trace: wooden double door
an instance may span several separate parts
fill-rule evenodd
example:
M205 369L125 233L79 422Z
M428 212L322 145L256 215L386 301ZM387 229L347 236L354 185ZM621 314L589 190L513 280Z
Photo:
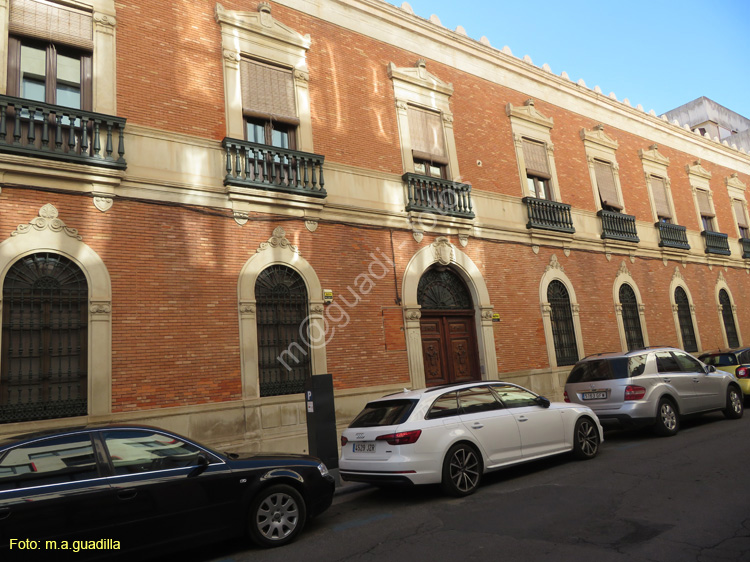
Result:
M481 380L476 337L474 310L431 311L422 309L421 326L421 335L425 376L427 386L434 386L448 383Z

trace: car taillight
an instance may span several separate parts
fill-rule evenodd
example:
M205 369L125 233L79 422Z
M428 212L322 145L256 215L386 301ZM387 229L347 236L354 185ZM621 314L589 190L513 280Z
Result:
M738 367L736 370L736 378L746 378L750 377L750 367L746 367L742 366L744 367Z
M567 391L564 391L564 402L570 403L570 400Z
M627 402L627 400L640 400L645 396L646 390L644 387L630 385L626 387L625 392L624 398Z
M415 431L402 432L383 435L376 437L376 440L383 440L392 445L404 445L416 443L422 432L421 430L413 430Z
M344 447L348 442L348 438L342 435L341 438L341 446Z

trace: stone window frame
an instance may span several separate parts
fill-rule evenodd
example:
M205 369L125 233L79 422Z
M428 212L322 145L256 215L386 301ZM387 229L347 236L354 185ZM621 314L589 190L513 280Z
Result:
M679 225L671 189L671 181L668 174L668 167L670 163L670 159L658 152L658 145L654 144L647 150L639 149L638 153L641 160L646 184L649 197L650 206L654 222L659 222L660 219L656 207L651 178L655 176L661 179L664 183L667 194L667 202L670 208L671 215L671 224Z
M724 181L732 206L732 212L734 217L734 201L740 201L742 204L746 220L750 226L750 218L748 212L748 205L745 193L747 186L739 178L737 173L734 173L730 176L725 178ZM736 220L735 221L735 230L738 238L743 238Z
M722 272L720 270L715 286L715 299L717 306L717 310L724 343L728 349L729 344L723 317L723 307L720 301L720 294L721 290L726 291L731 304L732 312L739 345L741 348L743 345L743 341L739 319L737 315L737 306L732 293Z
M269 3L261 2L256 12L228 10L217 3L215 10L215 20L220 26L223 55L223 68L225 103L226 137L245 140L245 122L243 110L240 69L240 61L244 57L286 69L293 73L296 106L300 123L296 130L296 150L310 153L314 152L309 87L309 73L306 56L312 42L309 34L304 36L273 17Z
M639 318L644 347L649 347L649 340L646 322L645 307L638 286L633 278L631 273L627 267L623 260L614 281L613 288L613 299L615 310L616 318L622 351L628 352L627 340L622 313L622 304L620 301L620 289L622 285L627 284L634 292L638 306Z
M521 106L515 106L509 102L506 106L506 114L509 118L512 132L520 182L522 197L533 197L528 187L528 180L527 169L523 147L523 140L526 139L543 144L546 150L547 160L550 175L548 199L557 202L562 202L562 197L554 159L554 145L551 138L551 133L554 123L553 118L545 116L535 108L535 101L530 98Z
M617 140L604 133L604 125L598 124L591 130L581 128L580 135L583 142L589 171L593 197L597 211L602 210L601 198L594 165L597 160L609 163L611 165L618 202L623 208L619 211L626 214L626 207L619 175L619 165L616 158L616 154L619 144Z
M76 229L70 228L59 218L57 209L52 204L46 204L39 210L39 215L26 224L19 225L9 238L0 243L0 284L4 284L5 278L12 265L25 256L43 252L59 253L76 264L85 275L89 289L87 358L88 372L88 422L97 416L107 416L112 410L112 291L110 275L103 260L83 239ZM78 418L63 418L5 424L2 430L12 432L14 428L23 428L27 431L31 422L36 428L69 426ZM0 291L0 315L2 312L2 295Z
M114 0L77 0L72 4L77 8L91 11L93 18L93 36L94 40L93 53L92 82L92 111L109 115L116 115L117 84L116 75L116 13ZM8 69L8 48L9 26L10 0L0 0L0 36L4 55L0 59L0 94L5 95L7 91ZM52 4L70 5L70 3L49 0Z
M439 113L441 118L448 163L445 180L461 181L453 125L453 114L450 108L450 99L454 92L453 86L426 70L426 61L420 58L414 67L398 67L391 61L387 67L387 74L393 85L399 138L400 142L403 168L406 173L415 173L412 145L408 115L408 106Z
M688 287L685 279L679 269L679 266L676 266L669 288L669 295L678 343L677 347L684 350L684 344L678 314L678 306L675 300L675 291L678 286L684 290L688 299L692 324L695 335L697 350L702 351L702 346L693 297Z
M551 318L551 306L547 299L548 287L552 281L557 280L564 284L569 295L578 355L579 360L585 356L582 332L579 313L580 308L576 294L571 281L564 271L555 254L553 254L540 281L539 290L540 307L549 363L551 368L558 368Z
M703 231L703 218L698 201L698 192L702 191L707 193L710 207L713 214L712 220L713 232L721 232L716 214L712 191L710 186L711 172L702 167L700 159L695 161L692 165L686 165L685 167L690 183L696 216L700 230Z

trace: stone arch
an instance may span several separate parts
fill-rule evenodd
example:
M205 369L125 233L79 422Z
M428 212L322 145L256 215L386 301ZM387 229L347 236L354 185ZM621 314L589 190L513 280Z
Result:
M550 262L540 280L539 297L548 356L550 367L558 367L555 349L551 317L551 306L547 298L549 285L555 280L559 281L565 286L569 295L578 355L579 359L584 357L584 348L579 313L579 305L573 284L565 273L563 267L557 259L556 255L552 254Z
M720 324L725 345L730 348L729 340L723 317L723 306L720 301L720 294L723 289L726 293L730 302L732 315L739 345L742 346L743 341L737 316L737 307L731 291L722 272L720 272L715 287L715 297L719 318L719 324Z
M670 284L669 295L678 341L678 348L685 349L678 312L678 305L675 299L675 292L677 287L681 287L685 292L688 298L690 315L694 332L696 345L699 352L702 349L700 337L693 298L683 276L679 269L677 265Z
M623 352L628 350L626 335L622 312L622 304L620 301L620 292L622 285L627 284L634 292L638 306L638 313L643 341L645 347L649 347L649 341L645 316L645 309L639 289L626 265L623 260L614 281L613 288L613 302L614 302L619 335Z
M417 296L419 281L426 270L435 264L450 266L460 277L469 289L476 312L476 320L477 342L479 350L480 371L483 379L497 379L497 360L492 323L492 307L488 290L481 272L468 255L455 246L445 237L439 237L431 244L417 251L406 266L402 285L403 305L406 333L407 352L412 388L421 388L425 386L425 377L422 351L420 322L421 314Z

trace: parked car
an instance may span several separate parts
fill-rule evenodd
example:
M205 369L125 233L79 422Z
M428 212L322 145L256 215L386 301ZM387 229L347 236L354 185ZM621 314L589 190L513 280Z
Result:
M339 467L343 480L384 484L424 484L439 483L447 494L464 497L476 490L484 473L512 465L570 451L583 460L595 457L603 437L602 429L591 409L585 406L552 403L547 399L517 385L498 381L485 381L441 386L393 394L370 402L343 433L341 440L342 452Z
M743 416L742 392L736 378L730 373L719 371L712 365L707 366L686 352L671 347L657 347L630 351L626 353L608 353L589 356L575 364L568 377L565 387L565 401L590 406L603 423L615 422L623 426L652 425L658 435L665 436L678 433L681 416L721 410L727 418L736 419Z
M746 402L750 394L750 347L742 347L733 349L721 350L702 354L699 358L702 362L708 365L712 365L718 369L734 374L742 391Z
M179 547L247 533L257 544L266 547L280 546L296 539L308 519L326 510L333 500L334 480L323 463L310 456L261 454L242 457L235 454L221 454L177 434L150 427L110 425L27 435L0 441L0 559L16 559L21 547L19 540L39 541L36 550L55 560L68 553L74 559L127 553L129 560L153 554L161 546Z

